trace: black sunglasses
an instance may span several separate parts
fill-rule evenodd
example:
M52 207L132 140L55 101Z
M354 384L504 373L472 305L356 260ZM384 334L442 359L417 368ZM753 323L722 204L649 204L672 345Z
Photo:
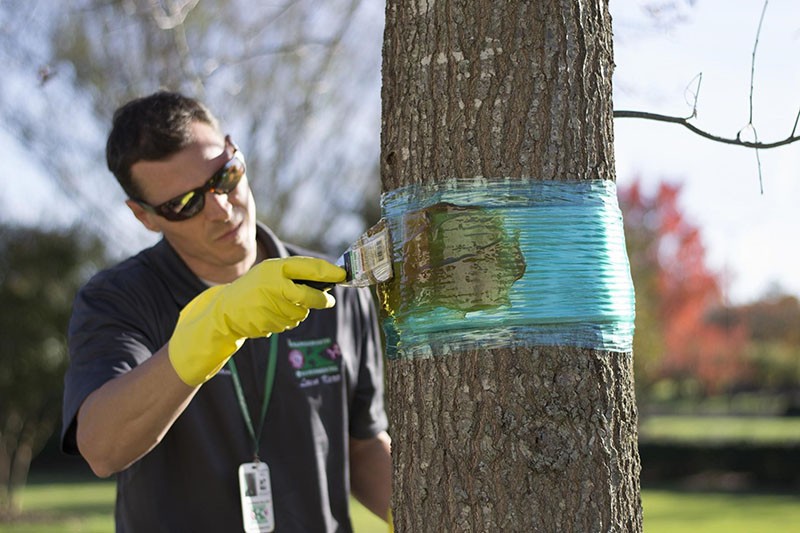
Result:
M196 188L158 205L153 206L141 200L133 199L144 208L171 221L182 221L193 217L203 210L205 203L205 196L208 191L217 194L227 194L235 189L246 172L246 167L243 156L236 146L227 135L225 139L226 146L232 146L234 151L231 159L215 172L203 186Z

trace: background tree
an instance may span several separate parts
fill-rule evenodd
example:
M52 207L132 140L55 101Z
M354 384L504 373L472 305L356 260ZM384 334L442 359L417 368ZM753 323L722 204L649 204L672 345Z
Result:
M700 229L688 220L680 207L680 186L663 183L652 193L644 192L638 179L619 190L620 203L625 221L626 239L637 298L636 334L634 340L636 382L640 400L646 400L655 385L668 380L677 387L676 392L690 392L695 395L705 395L723 391L743 377L749 370L743 355L747 337L745 328L712 319L724 306L721 276L708 268Z
M47 440L60 421L64 371L67 365L66 330L76 290L103 261L103 250L98 241L84 238L78 231L51 231L2 225L0 229L0 365L0 502L0 517L14 511L14 493L25 484L31 460Z
M393 501L397 531L640 531L641 527L632 355L559 346L464 351L426 359L397 359L388 364L388 389L395 469ZM612 139L611 78L613 68L610 18L606 2L590 0L519 2L408 2L390 0L387 4L383 75L382 183L385 191L414 183L445 183L453 178L614 179Z
M85 222L108 242L114 253L124 241L127 253L154 239L135 222L122 203L122 193L104 166L104 144L113 110L126 100L163 88L182 91L206 101L244 151L260 217L288 240L327 249L344 249L378 213L377 150L379 95L376 87L380 68L380 4L358 0L259 2L228 0L154 2L149 0L79 0L67 3L38 4L33 10L29 2L11 0L0 3L0 61L18 75L0 80L0 101L16 104L0 106L0 122L24 142L80 217L82 213L94 213Z
M745 359L750 370L737 381L735 390L749 392L757 391L761 394L777 398L779 402L779 409L785 414L797 416L800 412L800 332L796 326L800 321L800 301L795 297L778 290L757 301L743 305L721 309L713 315L713 320L718 323L743 329L747 332L749 341L744 348Z
M640 401L649 395L654 384L660 379L662 362L666 351L664 333L661 327L661 314L659 310L661 264L659 254L659 229L657 209L659 204L642 197L643 192L639 180L635 180L632 185L619 188L619 199L624 221L626 243L636 295L636 308L635 333L633 342L635 382L637 400Z

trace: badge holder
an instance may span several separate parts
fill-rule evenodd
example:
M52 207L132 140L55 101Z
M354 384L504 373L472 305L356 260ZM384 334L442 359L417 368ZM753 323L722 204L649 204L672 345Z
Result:
M244 527L245 533L266 533L274 531L275 523L269 470L267 464L262 462L243 463L238 470Z

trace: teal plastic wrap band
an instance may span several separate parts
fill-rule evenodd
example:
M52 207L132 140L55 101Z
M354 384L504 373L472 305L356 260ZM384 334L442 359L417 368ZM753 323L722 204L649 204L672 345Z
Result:
M634 294L615 182L602 180L560 181L480 180L452 180L441 184L408 186L387 193L382 196L382 210L391 235L394 278L379 288L389 358L423 357L468 349L547 345L565 345L617 352L631 352L635 312Z

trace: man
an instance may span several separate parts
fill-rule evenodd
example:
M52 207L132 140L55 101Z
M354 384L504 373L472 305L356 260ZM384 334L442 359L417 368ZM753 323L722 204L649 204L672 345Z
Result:
M247 179L244 157L231 139L222 135L212 114L199 102L175 93L161 92L128 103L116 111L107 145L107 164L128 196L127 205L145 228L164 234L160 243L95 276L77 295L69 330L70 365L65 378L62 448L69 453L80 453L99 477L117 475L116 531L129 532L182 531L205 532L266 531L273 525L278 532L350 531L348 504L350 491L376 515L388 516L390 460L383 399L381 354L374 307L367 291L335 287L330 294L311 285L343 281L345 271L321 259L305 257L256 222L255 205Z

